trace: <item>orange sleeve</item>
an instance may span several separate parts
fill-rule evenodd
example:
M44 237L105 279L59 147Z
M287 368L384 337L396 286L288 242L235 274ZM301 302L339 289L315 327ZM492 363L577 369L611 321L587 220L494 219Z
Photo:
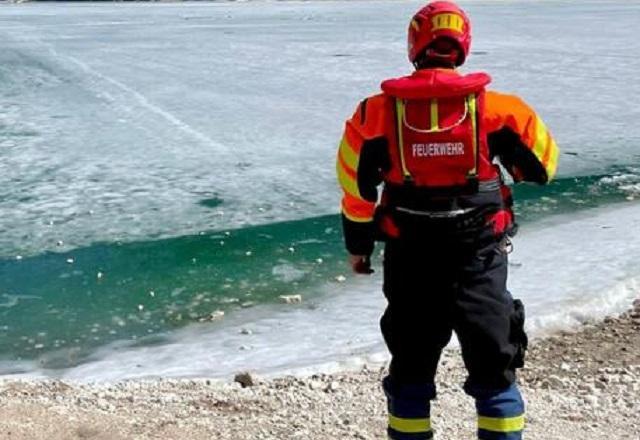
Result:
M383 95L377 95L361 102L352 117L346 122L344 132L338 150L336 166L338 181L343 192L341 210L345 217L351 221L360 223L372 222L377 201L363 195L365 191L359 186L358 177L358 171L360 164L360 154L364 144L368 140L385 135L385 125L384 108L386 100Z
M518 97L493 91L487 91L485 97L484 122L491 146L492 135L498 144L499 156L509 162L509 170L516 180L529 180L544 183L551 181L556 173L559 154L559 149L551 133L543 121L530 106ZM520 147L523 151L514 151Z

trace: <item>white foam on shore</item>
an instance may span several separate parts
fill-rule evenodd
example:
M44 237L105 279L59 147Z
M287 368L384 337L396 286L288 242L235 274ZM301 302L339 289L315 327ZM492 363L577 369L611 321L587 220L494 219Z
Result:
M535 333L545 332L575 326L588 320L601 318L608 314L618 314L627 310L640 291L640 266L637 262L640 255L640 237L637 233L640 226L640 205L636 203L580 212L576 215L552 217L535 224L530 231L517 238L516 249L511 258L510 278L509 287L513 294L526 301L528 316L528 329Z
M305 375L314 372L331 372L359 367L364 364L381 364L386 361L385 348L377 326L385 304L380 290L381 280L379 269L374 276L349 278L345 283L330 282L323 286L324 292L313 299L306 297L301 305L283 306L266 306L240 311L226 318L224 322L189 327L172 334L165 344L143 347L127 347L120 344L100 349L93 361L65 371L62 378L83 381L109 381L148 377L210 377L229 378L238 371L247 370L270 376L294 372ZM628 204L602 210L586 211L578 215L554 217L532 225L516 239L516 249L511 259L510 288L514 295L525 300L528 316L528 330L534 335L560 328L568 328L585 321L624 311L630 306L640 287L640 237L636 232L640 225L640 204Z

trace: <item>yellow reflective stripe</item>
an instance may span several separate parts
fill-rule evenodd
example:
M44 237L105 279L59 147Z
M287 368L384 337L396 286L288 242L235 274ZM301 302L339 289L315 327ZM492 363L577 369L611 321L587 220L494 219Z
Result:
M358 169L359 157L351 147L345 137L341 141L339 149L341 156L344 161L351 169L355 171Z
M410 419L397 417L390 414L388 423L390 428L394 429L396 431L404 433L421 433L430 431L431 427L430 418Z
M477 143L478 139L477 114L476 94L472 94L468 96L468 103L472 126L472 145L474 160L474 166L469 174L474 177L477 173L477 162L478 147Z
M358 186L356 180L347 173L341 164L338 163L337 168L338 180L342 188L348 193L357 198L362 199L359 192Z
M464 27L464 20L460 15L452 13L444 13L436 15L432 18L432 24L431 33L439 30L449 30L457 32L462 34Z
M359 223L365 223L369 222L373 220L373 217L359 217L351 214L347 212L347 211L343 206L342 211L342 212L345 216L345 217L351 221Z
M404 155L404 145L403 136L404 114L405 110L404 103L402 99L396 98L396 109L398 140L398 147L401 165L403 175L405 179L411 179L412 177L406 166Z
M525 420L524 414L516 417L506 418L495 418L480 416L478 418L478 428L495 432L514 432L524 430Z
M552 149L546 168L548 179L550 182L555 176L557 169L558 160L559 156L559 150L555 141L552 141L550 146L548 147Z
M430 110L431 130L434 131L438 130L439 126L439 125L438 103L436 98L430 100Z
M536 118L535 142L533 146L533 151L536 157L540 160L544 157L545 149L548 142L548 136L549 136L546 125L544 123L541 118L537 117Z

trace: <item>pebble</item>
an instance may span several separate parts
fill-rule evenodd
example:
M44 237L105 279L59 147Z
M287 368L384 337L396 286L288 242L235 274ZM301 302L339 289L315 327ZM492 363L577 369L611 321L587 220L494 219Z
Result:
M592 395L588 395L583 397L583 401L587 404L593 407L599 406L598 405L598 400L596 396Z
M212 312L208 315L205 316L198 319L199 322L211 322L220 320L224 318L225 314L225 312L221 310L217 310L213 312Z
M301 303L302 301L302 296L298 294L296 295L280 295L279 298L283 303L290 304L294 304Z
M548 386L543 386L543 388L555 388L553 389L561 388L565 385L562 379L557 376L553 375L549 375L546 379L543 380L543 385L547 385Z
M336 392L340 387L339 383L337 381L333 381L329 383L325 390L327 392Z
M256 381L253 375L249 372L243 372L236 374L234 377L234 382L239 383L243 388L250 387L255 385Z

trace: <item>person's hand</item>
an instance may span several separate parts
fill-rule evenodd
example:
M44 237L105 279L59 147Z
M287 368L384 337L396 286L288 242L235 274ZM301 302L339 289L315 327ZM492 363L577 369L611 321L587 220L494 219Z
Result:
M368 275L373 273L374 271L371 267L370 257L367 255L353 255L349 254L349 263L353 271L358 274L366 274Z

